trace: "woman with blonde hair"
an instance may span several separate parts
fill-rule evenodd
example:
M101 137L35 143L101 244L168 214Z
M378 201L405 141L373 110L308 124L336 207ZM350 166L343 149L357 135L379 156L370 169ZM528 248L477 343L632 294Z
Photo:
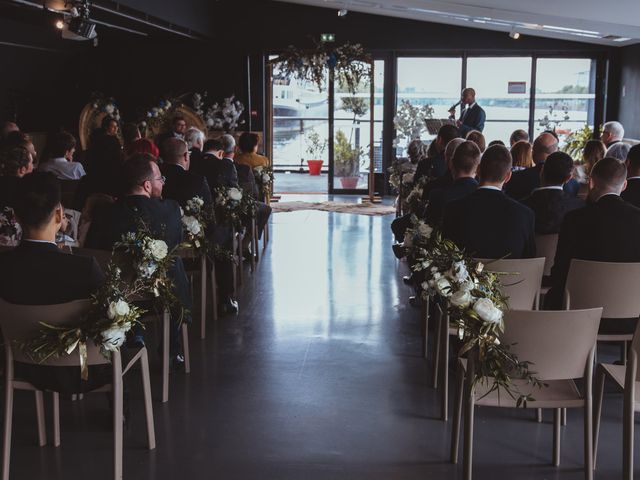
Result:
M512 167L512 171L517 171L532 167L533 165L532 149L532 145L526 141L522 140L516 142L511 148L510 150L513 162Z

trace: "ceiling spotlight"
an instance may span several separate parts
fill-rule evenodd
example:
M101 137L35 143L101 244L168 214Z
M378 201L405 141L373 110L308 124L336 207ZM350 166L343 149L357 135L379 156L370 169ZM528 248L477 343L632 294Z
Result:
M338 10L337 14L339 17L343 17L347 15L348 14L348 10L345 8L343 8Z
M513 30L509 33L509 37L516 40L520 38L520 33L514 30Z
M55 22L55 27L60 30L62 30L64 28L64 24L63 20L60 20L60 19Z

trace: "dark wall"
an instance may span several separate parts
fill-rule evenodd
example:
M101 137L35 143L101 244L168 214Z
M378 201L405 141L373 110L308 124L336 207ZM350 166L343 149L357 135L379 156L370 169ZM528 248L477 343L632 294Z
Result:
M219 2L208 0L188 0L170 1L148 0L117 0L122 4L140 11L154 16L176 25L182 26L205 35L207 35L212 31L214 24L215 12L220 6Z
M618 119L625 127L625 136L628 138L640 139L640 45L633 45L622 49L620 67L620 91L618 111L619 112Z

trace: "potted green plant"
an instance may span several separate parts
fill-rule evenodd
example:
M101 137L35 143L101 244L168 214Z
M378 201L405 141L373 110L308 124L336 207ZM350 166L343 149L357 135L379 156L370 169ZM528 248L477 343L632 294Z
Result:
M323 140L318 132L312 129L305 137L307 147L306 152L309 157L307 160L310 175L320 175L323 162L322 156L327 147L327 138Z
M335 135L334 152L334 173L336 177L339 177L342 187L346 189L356 189L359 180L360 166L360 158L364 153L361 148L353 148L346 135L342 130L338 130Z

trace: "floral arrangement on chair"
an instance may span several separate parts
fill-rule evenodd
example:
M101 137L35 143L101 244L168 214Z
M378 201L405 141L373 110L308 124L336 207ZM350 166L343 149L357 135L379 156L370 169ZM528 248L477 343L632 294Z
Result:
M402 186L408 186L412 184L414 179L414 176L417 166L406 159L394 159L391 165L388 169L389 177L389 185L398 190Z
M197 251L206 250L207 246L206 235L206 226L210 219L204 208L204 201L197 196L188 201L184 210L181 209L183 230L187 239L186 244L187 248L192 248Z
M531 384L538 387L545 386L529 369L530 363L518 359L510 350L510 346L502 344L499 339L504 330L503 314L508 308L508 302L501 290L500 274L486 270L484 265L471 257L453 242L443 238L441 234L416 216L412 216L412 227L407 230L404 241L411 269L419 279L420 293L424 301L437 298L444 299L450 323L458 329L458 335L463 344L457 355L472 354L478 358L478 368L474 382L487 382L490 377L494 380L489 392L502 389L517 402L517 406L523 406L535 399L530 395L521 395L512 382L512 378L525 378Z
M180 107L183 104L177 99L162 99L158 104L147 111L144 120L140 122L140 126L144 128L148 127L152 130L155 130L165 124L168 119L172 117L176 109Z
M20 242L22 235L22 231L20 226L11 207L2 207L0 210L0 246L4 246L8 247L17 246Z
M80 355L81 377L86 380L88 376L86 343L92 340L100 349L101 353L107 358L124 344L127 332L136 324L140 324L139 319L146 311L132 304L145 295L156 299L157 306L163 309L179 306L184 314L184 309L172 291L174 285L168 275L168 270L175 260L175 252L169 250L164 241L153 238L143 224L137 232L124 235L121 242L115 245L111 261L106 269L104 285L91 297L91 309L86 318L77 326L61 327L49 325L45 322L41 322L42 328L36 337L19 345L23 352L33 360L39 362L49 359L71 354L77 349Z
M110 97L104 97L98 93L93 93L93 102L92 107L102 113L104 113L117 121L121 120L120 112L116 102L114 98Z
M241 189L233 187L229 188L225 187L217 187L214 191L214 202L216 210L216 218L220 219L223 223L234 226L238 230L242 228L242 222L244 218L255 216L256 212L256 204L254 199L249 195L244 195Z
M269 166L258 166L253 168L254 177L262 198L266 198L266 196L272 194L272 189L274 178L273 169Z

